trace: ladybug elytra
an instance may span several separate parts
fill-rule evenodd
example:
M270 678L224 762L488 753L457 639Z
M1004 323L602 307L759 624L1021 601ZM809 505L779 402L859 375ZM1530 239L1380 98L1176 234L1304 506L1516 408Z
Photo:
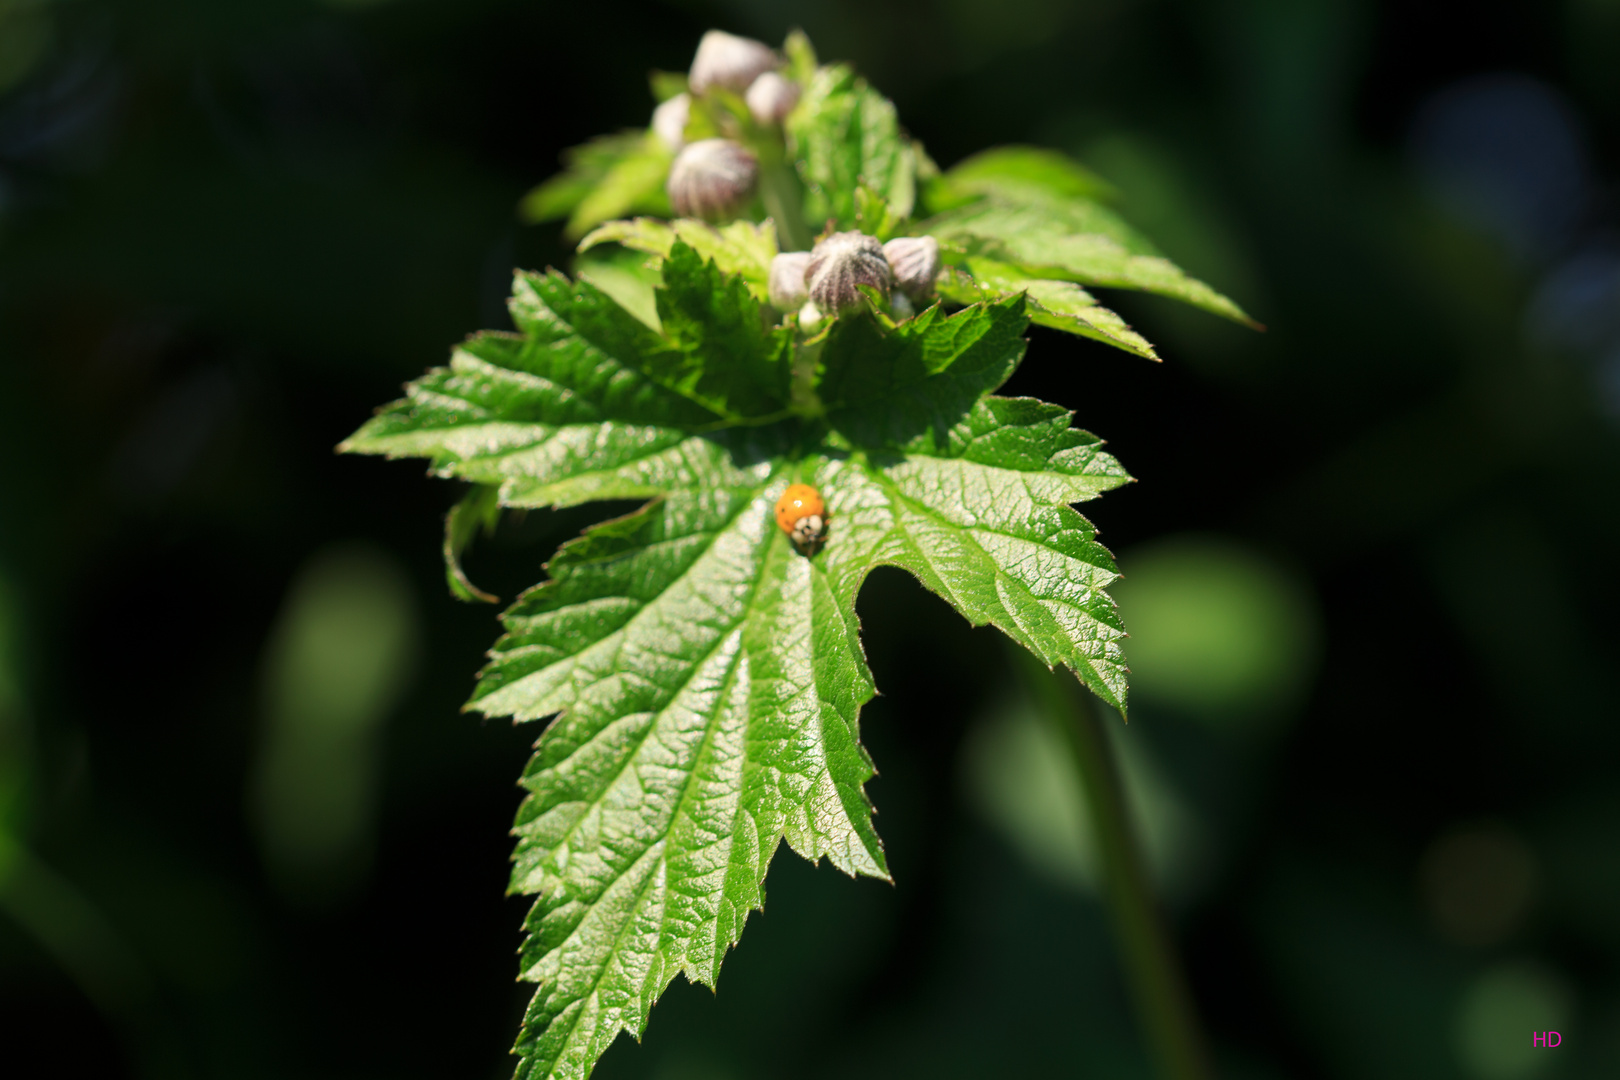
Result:
M802 552L813 550L824 540L826 533L826 515L824 501L816 489L806 484L798 483L789 486L777 501L775 515L778 524Z

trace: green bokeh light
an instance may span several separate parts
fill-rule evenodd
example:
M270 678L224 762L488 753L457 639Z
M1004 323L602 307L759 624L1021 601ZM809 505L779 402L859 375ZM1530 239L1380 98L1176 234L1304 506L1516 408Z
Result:
M1500 965L1485 972L1468 987L1457 1009L1454 1031L1456 1052L1468 1074L1481 1080L1518 1080L1544 1074L1558 1061L1558 1049L1535 1045L1532 1033L1559 1032L1561 1044L1567 1044L1572 1003L1570 992L1562 980L1544 968L1516 962Z
M1165 703L1223 727L1251 727L1276 719L1299 704L1316 666L1320 638L1318 613L1308 588L1291 573L1237 543L1217 537L1179 536L1128 552L1120 561L1125 575L1115 590L1130 638L1126 642L1134 700Z

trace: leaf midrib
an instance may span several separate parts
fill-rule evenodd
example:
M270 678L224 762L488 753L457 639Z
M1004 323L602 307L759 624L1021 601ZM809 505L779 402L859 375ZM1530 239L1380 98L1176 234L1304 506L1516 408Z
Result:
M759 571L750 583L748 598L739 617L727 623L715 644L692 662L688 676L671 691L670 697L654 716L654 720L638 739L633 750L587 803L587 808L579 817L551 847L553 851L570 842L591 810L599 806L607 793L634 763L639 753L657 727L657 720L667 712L669 706L691 682L699 670L724 646L727 639L753 615L761 578L766 564L761 559ZM675 818L685 804L685 798L697 763L703 760L703 753L712 745L713 723L712 717L705 729L703 748L683 784L681 798L671 812L671 821ZM753 499L741 501L741 508L711 533L709 543L704 546L704 552L711 551L714 545L753 504ZM631 626L656 605L644 603L634 616L613 633L622 639L614 648L623 648L622 638ZM593 743L602 733L598 732L563 759L546 766L546 772L557 769ZM665 590L688 577L701 560L701 554L687 570L673 580ZM619 873L609 880L603 891L624 875ZM555 714L558 719L566 712L566 707ZM762 485L755 493L756 498L766 485ZM734 679L734 664L728 677Z
M680 795L669 816L669 826L661 830L661 835L623 871L614 875L592 902L592 906L619 880L655 847L666 848L670 830L687 805L692 783L701 765L712 756L713 743L718 717L717 711L708 717L701 746L682 783ZM757 562L759 568L750 583L748 597L739 618L729 623L714 645L692 664L687 678L671 695L669 701L673 702L707 661L715 655L738 628L746 624L755 611L761 581L768 562L764 557ZM552 849L556 849L569 841L593 808L600 805L606 794L634 763L641 750L657 727L657 720L664 715L670 705L667 701L619 768L588 805L587 809L565 833ZM605 953L589 992L578 999L582 1002L599 992L608 965L617 953L625 934L635 921L632 916L615 936L613 946ZM754 502L769 483L769 479L754 492L753 498L741 501L739 510L728 518L722 526L713 531L711 540L704 550L712 550L714 543L736 523L738 519L752 507ZM746 660L746 645L739 639L737 660L729 666L725 689L734 685L739 666ZM648 874L647 882L638 893L631 911L637 911L646 898L646 891L657 874L656 869ZM662 950L665 929L668 924L668 908L666 904L661 916L655 949ZM575 1015L562 1042L565 1047L576 1029L585 1009L581 1008ZM560 949L579 933L577 926L562 942L558 942L550 951ZM617 632L622 633L652 605L647 605ZM658 857L667 875L668 867L667 850L660 850ZM671 586L687 577L693 570L689 569L671 582ZM722 707L727 695L722 691L717 697ZM688 965L683 961L679 970L684 973ZM693 568L702 560L700 556L692 563ZM548 1066L548 1075L555 1063L555 1059ZM735 826L733 822L733 842L735 842ZM770 544L769 538L762 543Z

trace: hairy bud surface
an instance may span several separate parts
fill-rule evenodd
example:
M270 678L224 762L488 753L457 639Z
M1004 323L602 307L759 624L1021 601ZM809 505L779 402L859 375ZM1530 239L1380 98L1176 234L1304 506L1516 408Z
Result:
M717 85L741 93L745 92L758 76L777 67L780 62L774 51L762 42L729 34L719 30L710 30L701 39L689 73L688 85L692 93L701 95Z
M681 93L665 101L656 107L653 113L651 125L654 134L673 151L679 152L685 145L685 130L690 114L691 99L687 93Z
M786 252L773 257L770 267L768 283L768 295L771 304L779 310L790 311L802 306L809 298L806 271L811 257L809 252Z
M838 314L859 307L863 301L859 286L871 286L887 296L892 286L892 271L884 255L882 244L874 237L855 231L832 234L817 244L811 253L806 272L810 299L823 313Z
M896 287L913 300L920 300L933 292L941 267L938 240L930 236L896 238L883 245L882 249L894 275Z
M757 77L749 87L745 96L746 104L755 120L762 125L781 124L800 99L800 88L796 83L774 71L769 71Z
M754 155L738 143L725 139L706 139L686 145L677 155L672 165L666 188L676 215L713 220L733 214L748 201L757 180L758 162Z

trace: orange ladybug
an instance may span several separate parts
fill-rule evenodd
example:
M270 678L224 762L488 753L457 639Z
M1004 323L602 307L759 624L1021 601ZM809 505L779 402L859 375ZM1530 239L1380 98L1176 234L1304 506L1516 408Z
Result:
M789 485L777 502L775 512L777 523L801 552L813 551L826 537L826 514L823 499L813 487L800 483Z

